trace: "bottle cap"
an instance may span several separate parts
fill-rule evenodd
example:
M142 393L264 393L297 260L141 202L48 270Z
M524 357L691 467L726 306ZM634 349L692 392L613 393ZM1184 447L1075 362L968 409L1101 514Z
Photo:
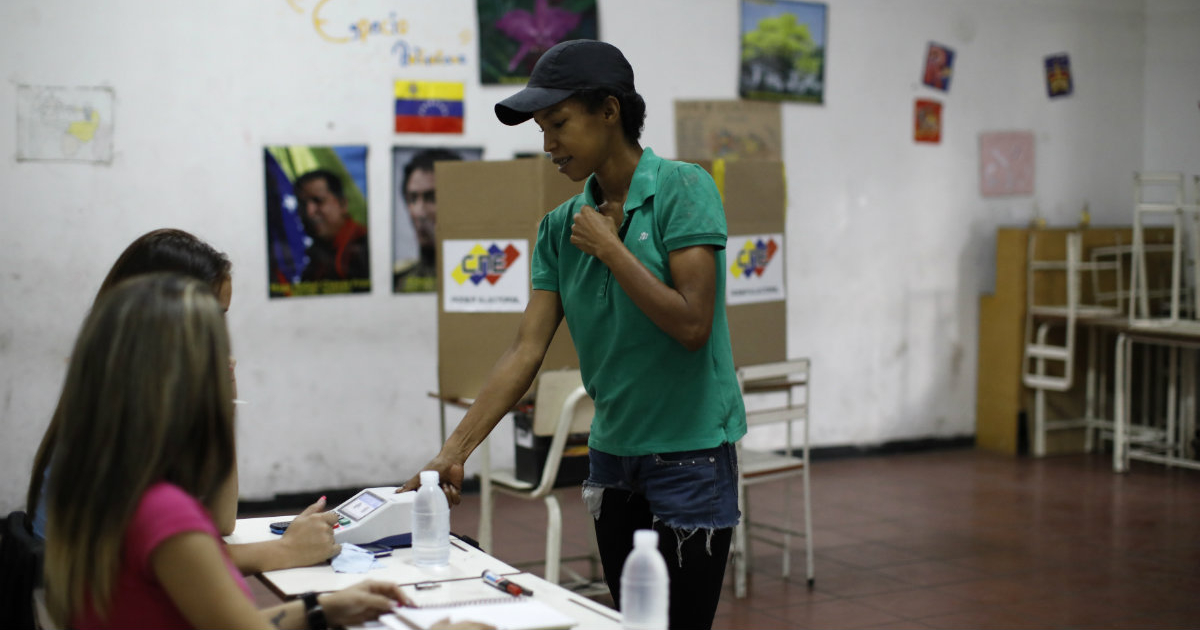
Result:
M648 546L652 548L657 548L659 536L657 531L644 529L642 530L636 530L634 533L634 547L641 547Z
M433 470L420 471L420 486L428 486L439 486L440 476L437 470Z

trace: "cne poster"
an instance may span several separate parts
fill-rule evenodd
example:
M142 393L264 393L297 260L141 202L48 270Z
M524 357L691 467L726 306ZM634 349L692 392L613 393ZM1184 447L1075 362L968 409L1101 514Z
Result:
M784 301L786 297L784 278L784 239L782 233L748 235L729 235L727 244L726 304L733 305L778 301Z
M443 311L448 312L523 312L529 301L529 241L524 239L442 240L443 298Z

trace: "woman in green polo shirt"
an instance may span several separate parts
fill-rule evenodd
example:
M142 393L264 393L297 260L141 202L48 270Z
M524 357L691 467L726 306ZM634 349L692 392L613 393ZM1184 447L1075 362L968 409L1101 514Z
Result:
M738 521L735 442L745 433L745 414L733 364L724 304L726 225L720 195L712 178L698 165L662 159L639 143L646 105L634 89L633 70L618 49L601 41L575 40L555 45L539 59L526 88L495 106L502 123L512 126L533 119L543 133L545 150L562 173L574 181L587 181L583 191L549 213L541 222L532 260L532 294L515 340L498 361L472 407L427 469L439 469L451 500L457 504L464 461L532 383L560 321L566 318L579 359L583 382L596 408L590 436L590 472L582 493L593 516L607 583L619 606L621 572L637 529L656 528L670 577L670 626L692 630L711 626L719 597L733 528Z

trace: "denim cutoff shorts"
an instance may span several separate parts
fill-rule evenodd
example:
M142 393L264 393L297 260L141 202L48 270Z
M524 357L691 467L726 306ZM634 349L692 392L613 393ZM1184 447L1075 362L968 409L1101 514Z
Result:
M604 488L619 489L642 495L647 499L655 522L661 522L677 531L714 530L734 527L739 521L737 486L737 459L734 444L724 443L719 446L706 449L635 456L618 456L590 449L589 477L583 483L583 497L593 517L599 519Z

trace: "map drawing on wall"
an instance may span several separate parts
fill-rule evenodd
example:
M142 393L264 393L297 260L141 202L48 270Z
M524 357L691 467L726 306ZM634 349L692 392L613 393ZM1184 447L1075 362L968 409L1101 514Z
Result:
M780 103L743 100L675 100L676 155L685 160L718 159L782 160L781 129L782 128Z
M1073 93L1073 83L1070 66L1069 56L1065 53L1048 56L1044 59L1048 97L1053 98L1068 96Z
M436 290L436 239L437 219L436 166L438 162L463 160L474 161L482 159L483 147L397 147L392 148L393 189L392 198L393 253L392 257L393 293L432 292Z
M741 9L739 94L744 98L760 100L785 100L818 103L823 102L827 23L827 8L826 4L785 0L741 0Z
M576 39L599 39L596 0L478 0L477 11L479 21L480 77L482 84L522 84L526 83L536 62L544 52L559 42Z
M930 99L915 99L914 140L917 142L940 143L942 126L942 104L938 101Z
M268 276L270 298L331 294L364 293L371 291L368 242L368 219L366 169L367 147L362 145L326 146L283 145L266 147L263 152L265 169Z
M17 91L17 161L72 161L110 164L113 159L113 132L114 90L106 87L60 87L19 85Z
M948 91L953 72L953 66L955 55L954 51L948 47L934 42L929 42L926 55L925 65L922 82L928 86L943 91Z
M1034 146L1034 134L1030 131L1002 131L980 133L980 181L981 193L983 197L1030 195L1034 192L1035 163Z
M785 301L783 233L753 235L729 235L727 242L726 263L727 267L726 288L726 304L732 305L778 301Z
M444 312L523 312L529 301L529 240L519 239L442 240L443 308Z

